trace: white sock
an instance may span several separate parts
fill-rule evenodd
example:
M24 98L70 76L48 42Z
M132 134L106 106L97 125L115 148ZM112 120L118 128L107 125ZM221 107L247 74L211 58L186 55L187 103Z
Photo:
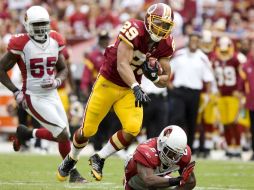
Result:
M39 129L33 129L32 134L33 137L36 138L37 138L36 135L36 131Z
M106 145L97 153L100 157L101 158L105 159L107 158L116 152L118 151L112 146L112 145L109 140Z
M71 158L75 160L79 160L79 155L81 151L82 151L84 147L82 148L76 148L72 145L74 144L71 145L71 150L69 154Z

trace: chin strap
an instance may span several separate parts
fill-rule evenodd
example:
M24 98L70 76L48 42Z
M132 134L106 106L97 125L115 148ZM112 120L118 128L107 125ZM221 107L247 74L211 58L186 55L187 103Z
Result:
M162 39L162 37L158 37L154 34L152 34L154 33L150 34L150 36L153 41L158 42Z

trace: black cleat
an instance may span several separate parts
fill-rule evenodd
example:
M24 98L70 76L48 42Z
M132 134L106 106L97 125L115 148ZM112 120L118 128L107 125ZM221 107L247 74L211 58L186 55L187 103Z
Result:
M75 168L71 170L70 173L69 183L87 183L88 181L84 178L83 178L76 168Z
M26 147L26 141L32 138L32 130L31 130L24 125L19 125L17 128L16 133L16 137L14 137L13 143L13 147L14 151L19 151L21 146L21 145L25 145Z
M89 161L92 168L91 172L94 178L98 181L100 181L102 178L102 171L104 164L105 159L101 159L98 154L95 154L89 158Z
M67 155L58 168L57 177L58 180L61 181L65 181L70 174L71 171L74 167L77 162L77 160L73 160L69 155Z

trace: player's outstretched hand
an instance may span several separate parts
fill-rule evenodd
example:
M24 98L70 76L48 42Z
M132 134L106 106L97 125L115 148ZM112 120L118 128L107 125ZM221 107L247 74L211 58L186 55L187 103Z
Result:
M18 90L19 91L14 92L14 96L16 101L18 105L19 106L23 107L25 110L27 107L27 103L25 97L25 96L22 91Z
M150 101L151 101L151 100L147 94L141 89L140 85L137 85L132 88L134 92L135 98L136 98L135 101L135 105L136 107L140 107L144 105L146 103Z
M52 89L55 89L59 87L62 83L61 79L59 78L54 79L50 78L48 79L43 79L41 83L41 87L45 89L50 89L48 90Z
M180 182L180 186L183 186L188 180L190 176L194 169L195 163L195 161L193 161L187 165L183 170L183 171L181 175L182 179Z

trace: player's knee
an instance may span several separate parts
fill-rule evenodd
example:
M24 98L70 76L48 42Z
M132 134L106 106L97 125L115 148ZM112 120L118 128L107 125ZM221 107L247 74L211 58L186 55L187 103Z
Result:
M139 134L141 130L141 125L140 127L132 126L127 126L129 127L124 127L123 130L124 132L129 134L135 137Z
M93 127L95 126L89 125L85 125L83 129L83 135L85 138L89 138L95 135L97 131L98 128Z

